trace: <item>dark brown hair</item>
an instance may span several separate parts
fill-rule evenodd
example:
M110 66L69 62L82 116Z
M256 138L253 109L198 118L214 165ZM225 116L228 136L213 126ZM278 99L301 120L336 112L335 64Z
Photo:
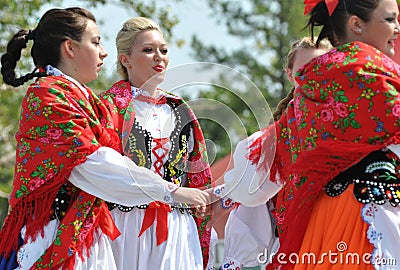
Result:
M23 84L27 81L35 77L47 76L42 72L36 72L38 67L43 67L50 65L57 67L60 61L60 50L62 42L69 39L79 42L86 28L88 20L96 21L92 13L85 9L76 7L61 9L50 9L41 18L37 26L34 30L19 30L8 43L6 53L1 58L1 72L4 82L15 87ZM33 40L33 45L31 50L31 54L35 67L34 71L16 79L15 68L21 56L22 49L26 48L29 40Z
M342 41L346 39L346 32L345 32L347 20L350 16L355 15L366 22L370 21L372 12L376 9L379 4L380 0L339 0L338 4L331 16L329 16L328 10L325 1L320 2L312 9L306 28L310 27L311 36L314 36L314 28L323 26L316 42L318 47L320 41L327 37L332 45L336 47L342 43Z

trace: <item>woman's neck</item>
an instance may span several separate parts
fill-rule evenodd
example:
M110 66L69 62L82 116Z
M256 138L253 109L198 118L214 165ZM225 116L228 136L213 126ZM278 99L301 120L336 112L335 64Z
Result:
M139 86L134 83L130 82L132 86L133 86L137 88L145 91L148 92L151 97L157 97L159 94L158 87L155 85L141 85Z

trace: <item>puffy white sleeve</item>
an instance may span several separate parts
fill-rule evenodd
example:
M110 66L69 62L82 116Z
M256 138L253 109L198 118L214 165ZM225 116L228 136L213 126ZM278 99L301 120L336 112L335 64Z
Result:
M162 179L159 175L144 167L140 167L127 157L122 155L113 149L106 147L101 147L96 151L88 156L86 161L73 169L69 179L72 184L88 193L107 201L127 206L131 206L145 204L155 201L160 201L168 203L173 203L173 198L171 194L177 187L177 186Z
M225 173L224 178L224 185L215 188L221 191L215 192L218 196L224 198L228 197L230 199L234 201L250 207L264 204L271 198L281 189L282 185L277 182L273 182L269 180L269 174L263 173L257 170L257 166L251 163L247 158L249 154L249 147L254 139L261 135L261 132L257 132L251 136L239 142L236 147L235 151L233 154L233 168Z
M276 251L279 244L278 238L275 235L275 224L271 216L270 211L267 205L265 204L255 207L246 207L240 204L237 209L232 210L227 221L225 229L224 248L224 258L220 269L234 269L236 268L231 266L243 267L254 267L266 263L268 263L271 258L272 253Z

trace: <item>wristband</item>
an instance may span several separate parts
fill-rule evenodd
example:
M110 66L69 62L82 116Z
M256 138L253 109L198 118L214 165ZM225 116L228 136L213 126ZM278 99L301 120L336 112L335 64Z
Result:
M174 193L179 187L179 186L172 183L168 183L167 188L167 189L169 193L165 195L164 196L164 202L165 202L169 204L174 204L175 202L174 197L173 199L172 193Z
M233 200L230 198L224 198L220 196L222 196L222 192L225 188L225 186L217 186L213 191L214 195L215 195L220 198L220 200L221 204L224 209L229 209L235 204Z
M219 198L223 197L222 196L222 192L225 188L225 186L223 185L222 185L215 187L213 190L213 194L215 195Z

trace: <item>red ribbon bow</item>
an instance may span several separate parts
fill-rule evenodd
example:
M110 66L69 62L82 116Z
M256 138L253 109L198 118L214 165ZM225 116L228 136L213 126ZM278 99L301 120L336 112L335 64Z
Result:
M309 14L316 5L320 2L325 1L325 3L328 9L329 15L330 16L332 15L335 9L339 2L339 0L304 0L304 6L305 4L304 11L304 15L305 15Z
M144 218L143 218L141 230L138 237L139 237L157 220L156 228L156 232L157 246L167 240L168 236L168 212L171 212L171 208L170 205L160 202L156 201L149 204L149 207L146 209Z
M99 225L103 233L109 236L111 240L115 240L121 234L114 222L108 209L107 205L104 204L101 209L100 212L102 216L103 217L99 219Z

